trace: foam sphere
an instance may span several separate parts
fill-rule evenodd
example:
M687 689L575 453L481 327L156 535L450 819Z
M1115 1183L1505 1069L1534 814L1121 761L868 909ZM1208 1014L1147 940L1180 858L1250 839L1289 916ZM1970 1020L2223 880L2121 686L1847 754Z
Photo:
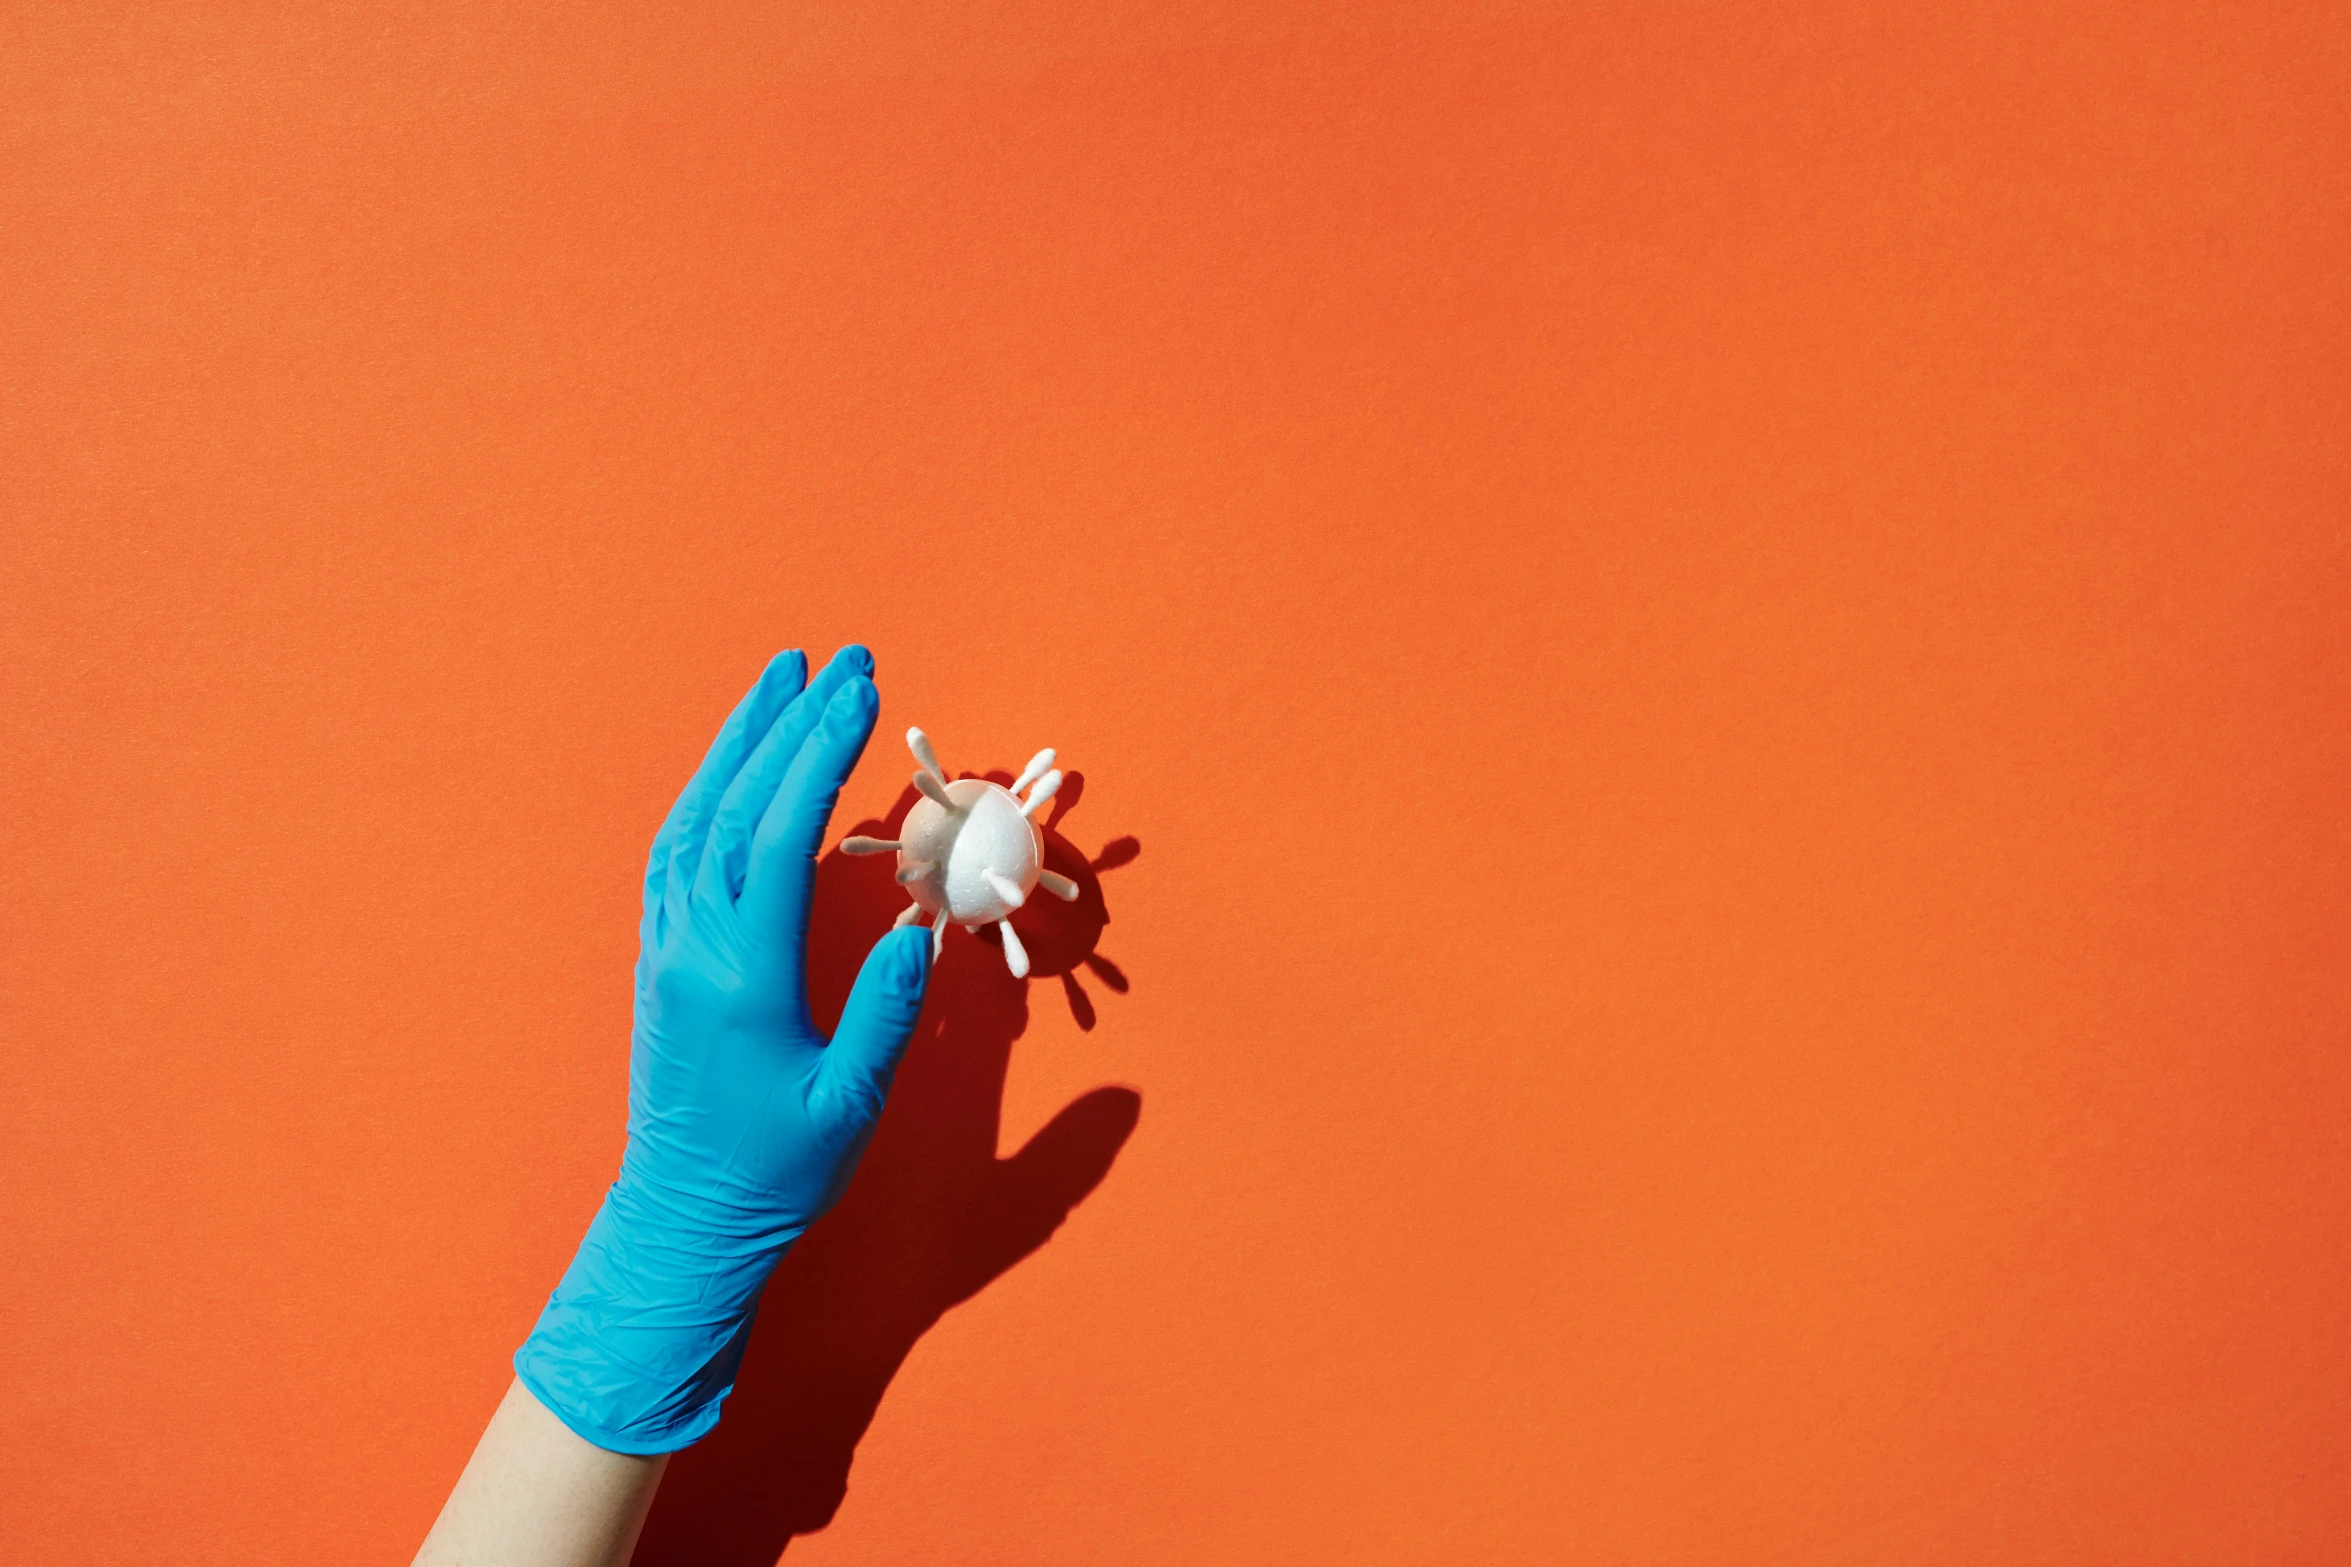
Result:
M944 786L951 805L943 806L926 797L912 806L900 834L900 866L923 866L918 875L905 883L909 895L929 913L944 911L951 922L970 927L1002 919L1024 902L1036 885L1043 858L1043 835L1022 813L1021 803L1009 790L984 780L962 779Z

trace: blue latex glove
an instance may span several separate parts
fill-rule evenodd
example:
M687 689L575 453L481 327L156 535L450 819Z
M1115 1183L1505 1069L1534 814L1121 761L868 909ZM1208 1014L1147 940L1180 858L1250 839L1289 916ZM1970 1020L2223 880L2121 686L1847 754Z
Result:
M576 1433L607 1450L647 1454L685 1447L713 1427L742 1357L760 1292L784 1250L840 1196L868 1140L920 1009L930 969L930 934L919 927L891 932L869 954L829 1046L812 1022L805 994L805 939L817 856L839 789L870 737L879 707L869 652L848 646L810 682L802 653L779 654L729 719L656 837L648 864L636 975L627 1143L619 1176L514 1366L525 1386Z

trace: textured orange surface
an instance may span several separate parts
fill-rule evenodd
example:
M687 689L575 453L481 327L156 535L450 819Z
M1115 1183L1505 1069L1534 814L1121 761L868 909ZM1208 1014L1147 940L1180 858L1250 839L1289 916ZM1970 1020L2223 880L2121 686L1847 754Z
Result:
M637 868L665 805L767 653L862 638L878 651L886 736L920 722L956 767L1014 766L1049 742L1087 777L1063 852L1095 857L1108 925L1022 994L960 935L865 1184L785 1268L728 1425L675 1469L646 1560L811 1563L2338 1562L2351 1558L2351 462L2351 33L2337 8L906 4L866 7L12 7L0 21L0 1035L9 1105L0 1150L0 1555L38 1563L404 1561L464 1459L619 1155ZM856 775L836 832L890 809L909 764L886 737ZM825 892L843 944L868 940L891 906L839 861Z

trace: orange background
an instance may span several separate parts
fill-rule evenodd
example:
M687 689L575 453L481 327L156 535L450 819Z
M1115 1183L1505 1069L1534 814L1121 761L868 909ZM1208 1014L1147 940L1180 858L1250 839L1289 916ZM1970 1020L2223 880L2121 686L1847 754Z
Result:
M731 703L778 646L876 648L885 721L835 829L890 808L919 722L957 767L1012 766L1050 742L1089 782L1059 831L1086 856L1124 837L1094 971L1014 988L960 935L864 1183L786 1268L721 1437L677 1465L645 1559L747 1567L797 1531L791 1562L2338 1562L2351 1557L2351 907L2351 468L2351 31L2329 6L2072 8L902 4L454 9L12 6L0 23L0 676L6 1259L0 1303L0 1540L23 1562L405 1561L462 1463L619 1156L637 874L655 825ZM826 897L847 943L888 915L833 862Z

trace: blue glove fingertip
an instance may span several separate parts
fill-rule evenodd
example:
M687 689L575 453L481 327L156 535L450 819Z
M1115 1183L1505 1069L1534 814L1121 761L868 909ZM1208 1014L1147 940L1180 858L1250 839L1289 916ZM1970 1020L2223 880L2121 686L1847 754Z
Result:
M869 732L878 718L880 700L877 687L869 680L861 679L852 683L853 695L850 700L853 714L860 726Z
M900 992L919 996L925 992L932 967L934 943L928 928L918 924L893 930L884 939L891 944L891 979Z
M827 740L852 747L849 756L834 758L843 777L852 767L878 716L879 690L869 678L853 674L831 693L819 723L819 744Z

